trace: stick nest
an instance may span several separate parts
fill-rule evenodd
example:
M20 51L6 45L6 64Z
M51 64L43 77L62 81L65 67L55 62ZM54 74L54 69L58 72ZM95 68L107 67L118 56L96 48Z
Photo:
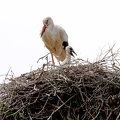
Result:
M47 64L40 68L29 73L23 74L19 77L15 78L10 78L8 84L4 84L1 86L0 95L1 93L0 114L1 120L119 120L120 118L120 69L118 59L118 53L112 53L112 48L103 55L101 59L96 62L91 63L87 61L80 59L76 59L70 66L66 67L54 66Z

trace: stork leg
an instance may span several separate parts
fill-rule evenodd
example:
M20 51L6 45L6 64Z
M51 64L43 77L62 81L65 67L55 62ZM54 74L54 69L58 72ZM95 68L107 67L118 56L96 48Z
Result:
M51 53L52 60L52 64L55 65L53 54Z

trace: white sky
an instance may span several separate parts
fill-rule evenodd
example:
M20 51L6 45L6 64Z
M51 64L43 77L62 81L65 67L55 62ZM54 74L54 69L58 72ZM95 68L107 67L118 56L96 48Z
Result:
M44 17L49 16L53 18L55 24L59 25L65 29L69 37L69 43L74 49L78 56L76 56L85 59L94 60L100 53L100 48L106 45L112 45L115 43L118 49L120 46L120 0L0 0L0 75L6 74L9 68L14 72L15 76L19 76L19 75L30 71L31 66L33 66L33 69L38 69L44 61L37 62L38 58L44 56L48 51L44 46L43 42L39 36L40 31L42 27L42 21ZM4 77L0 76L0 81L2 81Z

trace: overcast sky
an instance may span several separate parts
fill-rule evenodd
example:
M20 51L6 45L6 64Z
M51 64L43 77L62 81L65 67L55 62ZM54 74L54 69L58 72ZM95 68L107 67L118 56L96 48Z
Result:
M59 25L65 29L68 35L69 39L69 44L73 47L79 58L93 60L100 54L100 48L103 48L104 46L116 44L116 48L120 48L120 0L0 0L0 75L2 75L6 74L10 67L13 72L14 72L15 76L19 76L19 75L30 71L32 65L32 69L36 69L42 65L45 61L44 60L37 63L38 58L43 56L49 52L45 47L39 35L43 24L42 21L44 17L49 16L54 20L54 23ZM0 76L0 82L6 77Z

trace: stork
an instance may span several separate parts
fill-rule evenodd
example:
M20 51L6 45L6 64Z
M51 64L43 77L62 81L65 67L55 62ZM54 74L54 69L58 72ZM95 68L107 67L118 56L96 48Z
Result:
M51 17L47 17L43 19L43 26L42 30L40 34L44 43L46 48L50 51L52 59L52 63L55 64L54 60L53 55L57 58L58 61L64 61L64 60L66 56L66 52L65 50L66 46L70 45L68 43L68 36L65 30L61 27L57 25L55 25Z
M71 56L75 57L74 56L74 54L77 55L71 46L68 46L65 48L66 52L66 57L64 61L63 61L61 65L63 66L66 65L70 65L71 61Z

